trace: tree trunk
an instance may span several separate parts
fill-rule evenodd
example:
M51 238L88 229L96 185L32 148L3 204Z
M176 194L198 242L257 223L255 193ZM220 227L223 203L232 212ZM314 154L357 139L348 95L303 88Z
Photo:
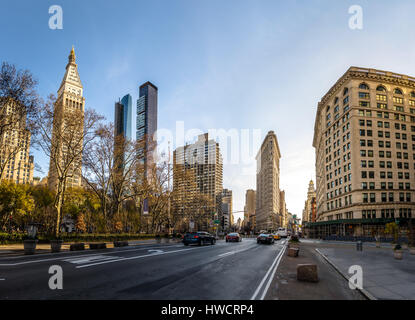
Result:
M57 192L55 200L55 207L57 211L56 226L55 232L55 236L58 237L60 232L60 227L62 210L63 198L63 191L64 189L61 182L59 180L57 188Z

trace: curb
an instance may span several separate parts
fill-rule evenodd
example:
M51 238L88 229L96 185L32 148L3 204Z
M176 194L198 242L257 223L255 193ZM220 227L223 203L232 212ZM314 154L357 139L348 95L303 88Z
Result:
M333 262L329 260L327 256L326 256L316 248L315 249L315 250L319 255L325 259L325 261L329 263L342 277L348 281L349 281L349 279ZM362 289L358 288L356 288L359 292L369 300L378 300L377 298L373 296L373 295L363 288Z

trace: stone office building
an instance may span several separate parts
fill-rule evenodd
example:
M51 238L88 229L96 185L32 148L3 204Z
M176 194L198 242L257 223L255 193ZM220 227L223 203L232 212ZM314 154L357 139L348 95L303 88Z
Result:
M369 236L381 231L387 222L395 221L405 228L409 218L414 218L415 212L415 77L379 70L351 67L333 86L319 102L315 123L313 145L316 151L316 222L304 223L316 237L324 237L330 235L342 235Z

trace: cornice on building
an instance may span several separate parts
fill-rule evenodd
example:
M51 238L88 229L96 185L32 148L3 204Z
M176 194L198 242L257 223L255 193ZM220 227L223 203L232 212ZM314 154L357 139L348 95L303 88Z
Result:
M313 146L317 148L317 139L319 131L320 119L322 109L331 98L342 88L344 84L350 80L354 79L367 80L391 84L399 86L403 86L415 88L415 78L407 75L400 74L387 71L369 68L357 67L351 66L345 73L329 90L322 98L318 105L315 121L313 142Z

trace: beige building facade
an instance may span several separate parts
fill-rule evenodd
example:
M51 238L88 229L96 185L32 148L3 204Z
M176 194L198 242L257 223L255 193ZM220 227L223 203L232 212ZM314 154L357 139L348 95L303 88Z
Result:
M83 120L85 108L85 99L83 96L83 86L80 79L76 62L75 50L72 48L69 56L65 74L57 94L57 98L54 109L54 124L51 151L51 159L49 169L48 184L51 189L56 189L58 180L57 167L56 163L59 163L59 168L65 168L70 161L72 163L66 183L66 187L80 187L82 184L81 174L82 168L82 150L73 150L76 148L82 148L83 124L82 120L74 136L72 131L65 131L66 126L65 118L76 116L80 119ZM78 154L74 159L74 154Z
M280 192L280 212L281 216L280 223L281 227L286 228L287 228L288 224L288 220L289 220L287 207L285 199L285 192L286 191L282 190Z
M1 173L0 180L9 180L19 184L30 184L33 182L34 158L29 154L30 150L31 135L30 131L26 128L26 119L20 119L14 122L13 117L14 107L13 103L8 103L4 108L4 117L2 121L10 123L3 132L3 133L0 137L0 151Z
M194 203L194 199L200 195L206 195L210 201L209 204L203 211L208 213L210 220L214 218L213 214L221 211L221 199L223 188L223 160L220 151L219 144L214 140L209 138L208 134L198 135L198 140L194 143L182 147L178 147L173 153L173 187L174 191L173 204L173 209L175 214L184 217L188 216L188 211L191 210Z
M227 189L223 189L221 195L222 209L224 206L222 205L226 205L226 209L228 217L227 216L228 223L226 227L225 225L225 229L229 229L229 228L234 226L233 206L232 203L233 201L232 190Z
M280 227L282 222L282 215L280 212L280 189L279 185L280 173L280 167L279 163L281 156L277 138L274 132L270 131L265 138L258 153L256 158L257 162L256 191L256 227L258 231L264 230L273 231Z
M250 189L246 191L245 199L244 214L244 218L243 222L244 226L245 227L251 230L254 230L254 219L255 215L256 197L256 191L251 189Z
M316 221L313 225L319 235L368 235L375 229L379 229L388 221L401 220L404 224L407 219L415 216L415 77L380 70L351 67L332 87L319 103L315 123L313 145L316 151Z
M312 222L312 216L313 212L312 211L312 205L313 201L316 197L316 191L315 189L313 180L310 180L307 193L307 196L302 214L302 221L305 222Z

